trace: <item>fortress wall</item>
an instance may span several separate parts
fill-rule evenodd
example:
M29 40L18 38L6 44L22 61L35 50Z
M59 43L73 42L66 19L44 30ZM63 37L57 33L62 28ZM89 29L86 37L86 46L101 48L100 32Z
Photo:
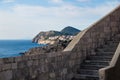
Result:
M73 38L73 41L68 45L64 51L71 51L77 53L79 54L77 55L81 55L84 60L87 56L91 55L93 55L96 53L94 52L96 48L102 46L100 45L106 44L104 43L108 40L111 40L112 38L112 36L114 36L119 33L120 33L120 6L118 7L110 13L101 19L91 26L86 29L81 33L78 34L74 40ZM76 38L80 40L75 40ZM70 47L73 45L75 47ZM75 55L74 53L73 55Z
M100 47L104 44L105 44L107 40L111 40L113 36L117 35L115 34L120 34L120 4L117 8L107 15L98 21L94 24L83 31L77 35L75 39L73 39L71 43L66 47L64 51L70 51L73 53L71 54L70 55L69 60L71 60L71 59L74 55L76 59L79 55L79 58L75 60L74 59L74 63L79 63L78 65L74 65L78 67L79 67L81 62L88 56L90 55L94 55L96 54L95 52L96 48ZM78 68L74 68L75 71Z
M74 60L75 59L69 60L68 61L69 53L71 52L59 52L57 53L42 54L36 55L23 56L8 58L4 58L0 59L0 80L66 80L71 77L71 76L72 75L68 76L68 73L73 72L70 70L72 70L71 68L75 65Z

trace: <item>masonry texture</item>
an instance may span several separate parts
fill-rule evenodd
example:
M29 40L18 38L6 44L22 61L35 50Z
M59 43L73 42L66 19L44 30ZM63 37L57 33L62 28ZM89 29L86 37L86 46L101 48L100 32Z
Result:
M68 46L63 52L49 53L40 54L30 55L18 56L20 57L4 58L0 59L0 80L70 80L74 75L74 74L80 65L83 60L88 56L95 54L95 50L98 46L99 47L105 43L105 41L110 40L112 37L113 36L120 33L120 6L113 11L109 14L94 24L77 35L77 36ZM33 52L34 54L34 51Z

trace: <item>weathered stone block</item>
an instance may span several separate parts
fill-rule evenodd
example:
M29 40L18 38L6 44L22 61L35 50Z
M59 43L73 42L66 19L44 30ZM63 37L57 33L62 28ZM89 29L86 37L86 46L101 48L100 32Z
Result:
M63 68L62 72L61 70L61 75L63 75L67 74L67 68Z
M33 55L32 58L34 60L38 59L38 56L37 55Z
M50 78L55 78L55 76L56 76L54 72L50 73L49 74Z
M20 57L15 57L15 62L19 62L22 61L22 56L18 56Z
M22 56L22 60L24 61L28 61L29 60L29 56Z
M3 62L6 64L7 63L13 63L14 62L14 58L3 58Z
M4 59L0 58L0 65L3 64L3 60Z
M38 65L39 63L39 61L38 60L34 60L33 63L33 65Z
M69 66L72 67L75 65L75 62L72 60L69 61Z
M29 67L33 65L33 61L32 60L28 60L30 61L27 61L27 66Z
M69 73L66 75L66 79L69 80L70 80L74 77L74 73Z
M17 63L12 63L11 66L12 64L12 69L17 69Z
M51 80L51 79L48 77L50 75L47 73L42 73L44 74L40 74L36 77L38 78L34 80ZM52 79L52 80L56 80L57 79Z
M11 67L11 64L6 64L2 65L2 70L7 70L11 69L12 65Z
M28 64L24 61L20 62L18 62L17 65L18 68L22 68L27 67L26 65Z
M12 70L8 70L6 71L0 72L0 80L12 80Z

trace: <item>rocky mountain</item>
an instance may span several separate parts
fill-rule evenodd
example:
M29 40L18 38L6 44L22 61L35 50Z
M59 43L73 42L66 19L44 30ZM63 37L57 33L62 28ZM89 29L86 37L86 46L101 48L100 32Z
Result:
M69 26L67 27L66 27L60 31L56 31L52 30L51 31L41 32L33 38L33 42L37 43L41 42L39 43L46 43L44 44L49 43L54 43L56 39L60 38L60 39L64 40L64 38L68 39L68 36L69 37L73 36L80 32L81 31L77 29L70 26ZM66 38L66 37L67 37L67 38Z
M61 30L61 33L68 35L75 35L81 31L73 27L69 26L67 27L65 27L65 28Z
M37 43L38 41L38 40L42 39L40 40L45 40L49 38L50 37L54 36L58 36L62 35L62 33L58 31L56 31L50 30L52 31L41 32L36 36L33 38L33 42Z

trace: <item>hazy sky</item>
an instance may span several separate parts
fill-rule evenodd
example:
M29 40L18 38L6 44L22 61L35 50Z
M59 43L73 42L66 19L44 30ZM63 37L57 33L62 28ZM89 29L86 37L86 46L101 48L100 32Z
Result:
M54 30L60 30L65 27L68 26L72 26L81 30L83 30L84 29L98 20L103 16L109 12L113 9L120 4L120 0L0 0L0 39L32 39L35 35L41 31Z

